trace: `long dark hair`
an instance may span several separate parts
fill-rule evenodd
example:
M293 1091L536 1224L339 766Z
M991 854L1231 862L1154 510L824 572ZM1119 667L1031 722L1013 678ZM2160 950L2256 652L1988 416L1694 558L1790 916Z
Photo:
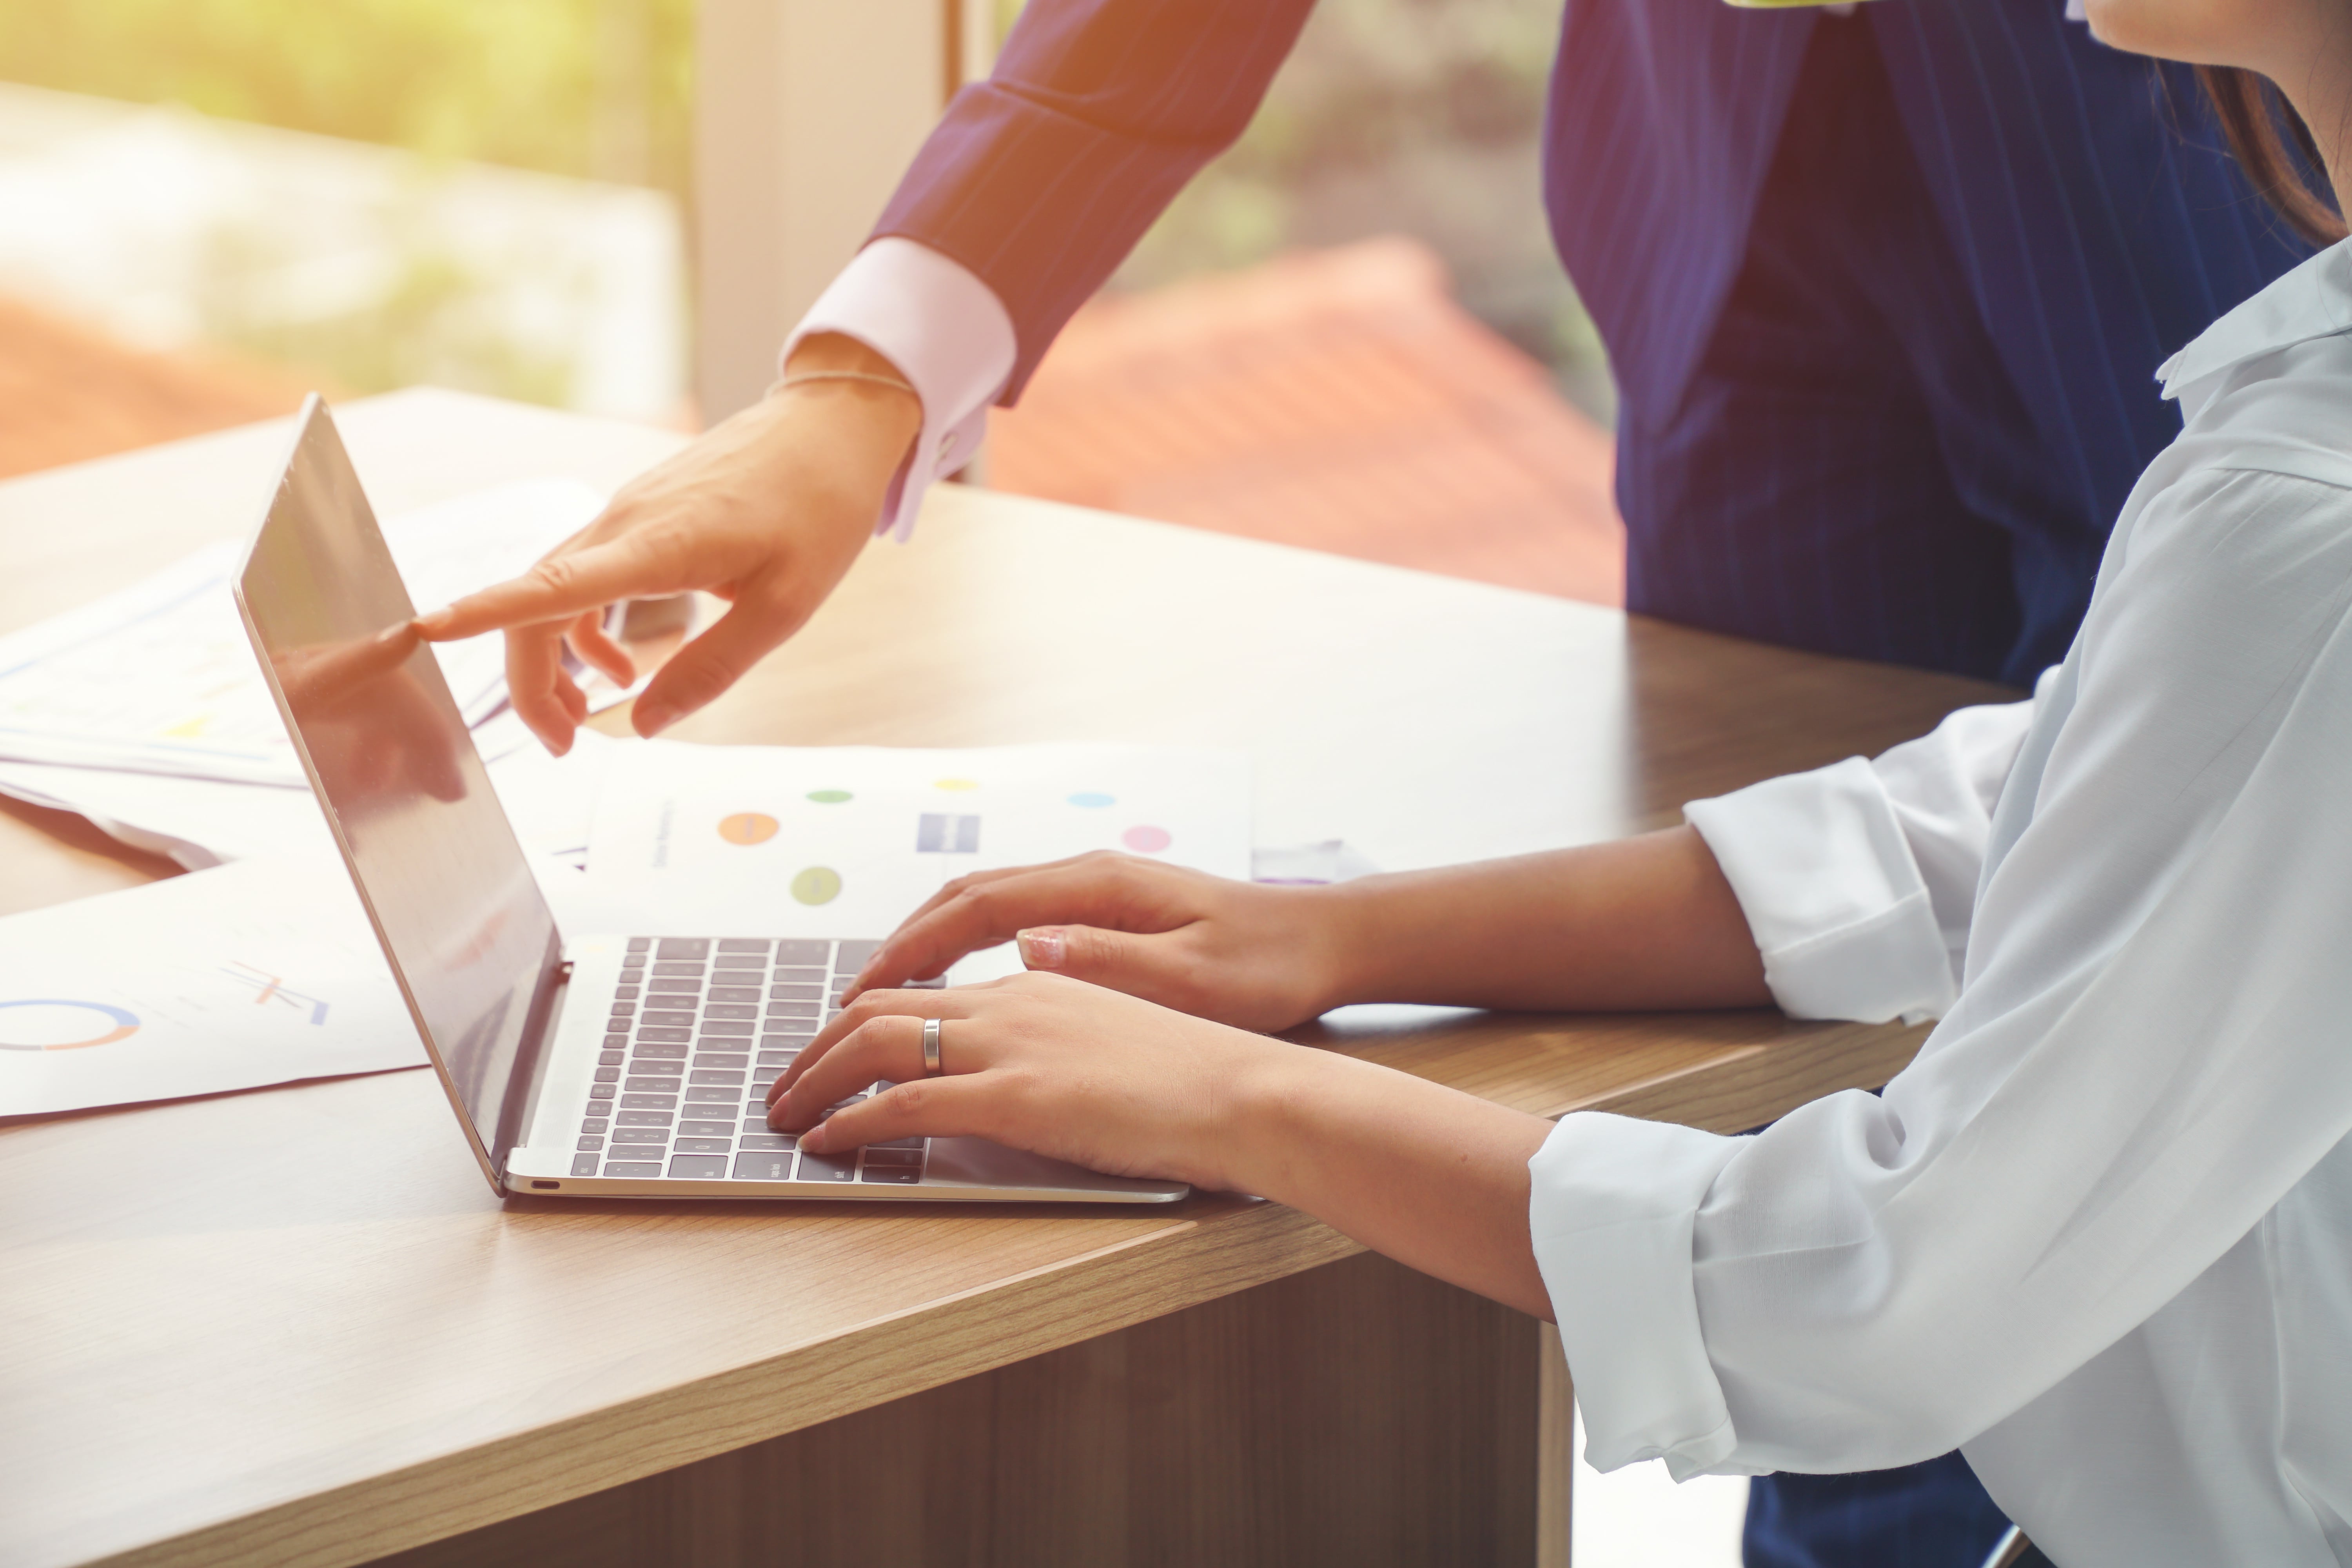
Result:
M2234 68L2200 66L2196 73L2211 103L2232 153L2254 186L2296 232L2317 247L2344 239L2347 232L2345 217L2314 188L2312 174L2323 166L2318 149L2307 126L2265 79L2256 73Z

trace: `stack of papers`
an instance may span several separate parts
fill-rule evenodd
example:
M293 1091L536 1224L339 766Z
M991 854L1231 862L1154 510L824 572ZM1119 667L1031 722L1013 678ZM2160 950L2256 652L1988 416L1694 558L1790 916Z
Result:
M104 600L0 639L0 794L81 814L120 839L197 869L323 833L297 760L236 611L230 589L242 546L222 541ZM426 609L520 573L593 518L604 503L594 490L573 481L550 480L501 487L388 520L384 534L416 605ZM490 635L434 649L486 761L538 751L507 703L502 638ZM629 694L590 674L583 682L593 708L610 707ZM584 826L569 847L584 853Z

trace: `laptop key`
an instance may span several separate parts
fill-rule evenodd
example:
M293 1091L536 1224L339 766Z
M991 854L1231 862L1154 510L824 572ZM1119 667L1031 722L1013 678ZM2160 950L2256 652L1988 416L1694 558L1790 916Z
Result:
M765 1014L771 1019L797 1019L816 1020L823 1009L822 1003L817 1001L785 1000L769 1002Z
M604 1137L597 1135L583 1135L577 1141L576 1149L581 1152L593 1152L600 1150L605 1145Z
M652 939L640 937L628 940L626 951L633 955L648 952L652 945Z
M646 1143L667 1144L670 1137L669 1129L663 1127L624 1126L615 1130L611 1135L615 1143Z
M633 984L625 984L615 987L614 993L614 1001L634 1001L639 998L642 987Z
M617 1117L618 1124L627 1127L668 1127L673 1120L673 1114L668 1111L648 1110L623 1110Z
M707 1001L711 1004L758 1004L761 999L761 992L757 985L736 985L715 984L707 992ZM756 1016L756 1008L751 1016Z
M668 1060L682 1063L689 1054L690 1047L685 1042L640 1041L636 1045L633 1054L635 1058L641 1061Z
M600 1065L594 1071L595 1081L601 1083L613 1083L620 1080L622 1074L618 1062L620 1053L604 1053L614 1058L616 1065L607 1066Z
M661 997L668 994L679 994L689 998L701 991L702 987L699 978L657 978L651 982L647 991L657 994L648 998L649 1005L677 1005L661 1001Z
M714 999L706 1003L701 1014L704 1019L756 1020L761 1015L756 996L750 1005L733 1004L716 1000L714 991Z
M723 1036L750 1036L756 1032L755 1021L748 1019L721 1018L706 1018L700 1026L700 1032L704 1037Z
M691 1027L697 1016L695 1011L680 1006L671 1006L665 1001L657 1005L650 1005L638 1020L639 1026L671 1027Z
M610 1118L592 1114L583 1121L580 1130L583 1134L593 1134L600 1135L609 1131L610 1124Z
M920 1151L927 1142L927 1138L917 1136L877 1142L867 1145L869 1150L887 1150L891 1151L905 1150Z
M921 1152L900 1149L881 1149L869 1147L866 1152L865 1165L869 1170L879 1168L919 1168L924 1161Z
M643 1094L633 1094L621 1095L619 1104L625 1110L674 1110L678 1103L676 1095Z
M764 1151L791 1150L796 1146L795 1135L773 1132L767 1130L764 1123L750 1122L745 1124L746 1131L738 1142L741 1151ZM761 1130L756 1132L749 1130L754 1126Z
M765 954L773 943L768 939L725 939L719 942L718 948L720 953L739 953L749 952Z
M628 1037L625 1031L608 1032L604 1040L604 1048L619 1048L626 1045Z
M610 1016L615 1019L625 1019L634 1016L636 1012L636 1004L633 1002L616 1000L611 1004L609 1011Z
M623 1063L625 1053L616 1047L600 1052L598 1066L603 1067L617 1067Z
M641 1027L636 1037L641 1043L646 1042L685 1044L691 1040L693 1032L690 1028Z
M727 1175L728 1163L724 1156L697 1155L674 1155L669 1162L669 1175L674 1178L693 1178L703 1179L722 1178Z
M796 1058L799 1054L798 1049L762 1049L758 1053L757 1063L758 1067L781 1068L789 1067ZM763 1041L763 1046L769 1042Z
M845 977L853 976L861 970L881 945L877 940L839 942L833 968L835 973Z
M688 959L699 960L707 958L710 950L710 942L706 939L667 938L660 940L655 957L658 960Z
M780 965L824 965L830 956L831 943L821 940L778 941L774 952L774 962Z
M828 980L829 971L823 967L793 967L778 966L772 973L772 980L778 984L807 984L821 989Z
M847 1183L854 1180L857 1161L856 1152L842 1156L823 1155L803 1152L800 1158L798 1180L807 1182Z
M869 1163L862 1172L861 1181L870 1184L919 1184L922 1173L919 1166L877 1166Z
M625 1080L623 1087L626 1093L675 1093L680 1087L680 1079L676 1077L642 1077L633 1076Z
M738 1154L734 1160L733 1175L738 1180L783 1182L792 1179L794 1153L788 1148L782 1151L748 1151Z
M732 1141L727 1137L679 1137L672 1146L673 1154L724 1154L730 1152Z
M575 1177L593 1177L597 1173L598 1158L594 1153L576 1154L570 1173Z
M731 1137L737 1129L733 1121L689 1120L678 1123L677 1131L682 1136L710 1137L723 1138Z
M662 1173L662 1165L656 1162L614 1161L607 1159L602 1173L608 1177L659 1177Z
M604 1084L592 1086L591 1096L593 1100L612 1100L616 1090L616 1086Z

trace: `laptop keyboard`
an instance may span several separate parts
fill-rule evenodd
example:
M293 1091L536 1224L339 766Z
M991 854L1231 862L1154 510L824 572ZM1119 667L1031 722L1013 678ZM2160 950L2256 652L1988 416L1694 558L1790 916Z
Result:
M880 944L864 941L674 938L631 938L572 1168L572 1175L911 1185L920 1183L929 1143L919 1137L834 1155L802 1153L792 1137L766 1126L765 1090L837 1009L842 990Z

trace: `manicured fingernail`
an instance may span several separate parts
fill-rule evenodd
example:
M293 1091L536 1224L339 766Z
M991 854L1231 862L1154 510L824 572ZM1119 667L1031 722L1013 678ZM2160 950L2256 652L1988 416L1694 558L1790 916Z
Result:
M421 632L429 637L446 629L453 620L452 611L446 606L415 618L415 624Z
M819 1123L800 1134L798 1138L799 1147L804 1151L822 1153L826 1150L824 1123Z
M1066 950L1066 934L1060 928L1036 928L1017 932L1017 940L1021 956L1025 966L1031 969L1058 969L1063 964Z

